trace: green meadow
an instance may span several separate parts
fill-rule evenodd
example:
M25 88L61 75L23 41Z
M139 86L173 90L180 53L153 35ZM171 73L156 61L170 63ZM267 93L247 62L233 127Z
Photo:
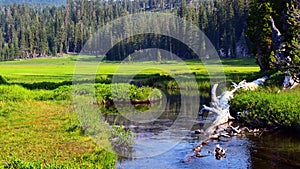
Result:
M128 75L133 74L165 74L168 72L174 74L181 74L188 73L188 71L196 73L196 78L207 78L207 71L201 60L191 60L185 61L185 63L179 64L175 61L168 61L167 63L163 64L154 61L136 62L119 62L105 61L101 58L97 58L88 56L68 56L61 58L43 58L23 60L4 62L0 62L0 75L4 76L9 82L14 83L52 82L71 81L75 72L77 63L80 62L85 64L86 68L97 68L97 73L103 75L114 75L117 71L121 69L117 74L124 74ZM247 58L243 59L226 59L221 61L224 70L227 75L236 75L251 74L259 71L259 67L255 64L255 60L252 58ZM216 67L217 70L222 68L218 65L211 64L210 67ZM190 69L189 71L186 66Z
M94 143L90 137L84 134L84 130L79 123L74 109L72 106L72 95L71 88L73 77L76 73L78 63L84 63L80 66L87 70L97 68L96 88L98 92L97 97L101 100L108 100L114 95L107 92L110 88L111 81L114 75L129 76L134 75L135 78L147 84L151 84L155 87L161 87L156 83L170 80L170 76L175 75L183 75L187 73L192 73L195 77L198 83L197 87L206 86L202 89L206 89L208 93L210 88L209 77L206 69L202 62L198 60L189 60L180 64L175 61L169 61L162 63L153 61L137 62L117 62L105 61L101 58L67 55L66 57L58 58L41 58L35 59L0 62L0 126L1 135L0 138L0 165L9 168L72 168L79 166L90 168L113 168L118 157L106 149L96 145L105 145L106 148L110 146L109 137L104 137L100 140L101 144ZM228 82L233 81L237 82L246 78L250 78L258 73L259 69L253 58L244 58L240 59L221 60L226 77ZM147 93L153 93L150 88L137 88L129 85L131 91L130 98L140 100L147 99ZM167 81L165 85L170 89L176 89L176 83ZM213 65L212 63L211 68L220 69L220 65ZM83 74L84 77L94 77L93 74ZM155 98L161 97L160 93L156 91ZM115 96L119 96L123 92L118 92ZM127 86L123 84L122 87Z

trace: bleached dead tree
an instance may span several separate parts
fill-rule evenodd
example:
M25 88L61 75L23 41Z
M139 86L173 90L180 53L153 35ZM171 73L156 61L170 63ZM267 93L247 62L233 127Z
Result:
M218 84L213 85L211 92L211 108L203 104L204 108L198 113L203 114L204 111L208 111L209 113L213 113L217 115L211 125L204 131L199 130L195 131L195 134L207 134L208 138L198 145L193 149L193 153L186 157L184 161L190 161L194 157L203 157L208 156L204 154L200 154L202 147L207 144L208 141L214 139L218 139L221 137L229 137L241 134L246 130L253 133L259 132L259 130L249 130L247 127L239 128L239 126L233 127L229 121L234 118L230 115L230 107L229 102L234 96L233 94L239 89L254 90L264 83L268 79L267 75L263 77L248 83L244 80L237 84L233 83L234 89L224 92L219 96L216 95L216 91L218 86ZM220 159L223 157L227 157L225 153L226 149L224 149L218 145L215 148L215 155L216 159Z
M227 122L231 119L235 119L230 115L230 107L229 102L234 96L233 97L234 92L241 88L245 89L246 90L255 90L258 86L263 84L268 78L269 77L265 76L263 77L258 79L252 82L248 82L248 83L244 80L239 83L238 84L234 83L233 84L234 89L230 90L231 91L226 91L219 96L216 95L216 91L218 86L218 84L213 85L211 92L211 107L204 105L203 104L204 108L201 109L200 114L203 114L203 111L209 111L209 113L214 113L217 115L211 126L206 129L205 133L209 134L210 135L214 134L218 126Z

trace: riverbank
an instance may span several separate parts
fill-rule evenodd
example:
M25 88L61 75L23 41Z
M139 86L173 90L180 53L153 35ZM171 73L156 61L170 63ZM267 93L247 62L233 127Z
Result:
M0 86L1 95L0 96L0 145L1 149L0 156L0 164L2 167L15 168L75 168L79 166L90 168L113 168L117 159L116 155L98 146L87 136L83 134L75 112L71 106L69 101L63 100L44 100L44 101L29 99L33 93L26 93L21 91L16 87ZM107 140L103 139L103 144L110 144ZM3 92L11 94L5 95Z
M230 104L231 106L231 111L232 115L236 117L245 125L252 127L271 127L294 128L300 128L300 86L293 88L295 89L283 90L282 85L284 78L284 73L279 73L271 75L271 77L268 81L265 86L261 87L254 91L245 91L241 90L236 93Z

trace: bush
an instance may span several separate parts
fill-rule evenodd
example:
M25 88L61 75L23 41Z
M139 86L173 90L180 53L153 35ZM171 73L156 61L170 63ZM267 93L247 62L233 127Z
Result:
M241 115L241 119L245 122L252 125L257 126L274 126L293 127L300 126L300 90L296 89L288 92L284 91L279 93L276 92L279 90L273 90L269 88L264 89L260 89L256 91L244 91L238 92L235 96L231 101L230 106L231 104L231 111L235 113L238 112L246 111L246 113Z
M98 102L105 102L111 100L112 100L111 89L110 85L102 84L97 84L95 87L95 92L96 98Z

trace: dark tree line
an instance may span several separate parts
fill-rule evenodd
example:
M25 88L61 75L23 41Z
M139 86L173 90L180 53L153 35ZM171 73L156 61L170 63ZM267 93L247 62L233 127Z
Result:
M87 40L99 29L105 24L119 17L141 12L146 11L157 11L171 13L179 16L196 25L205 32L214 45L224 57L234 57L243 55L247 48L247 41L244 35L246 25L245 21L249 10L249 0L214 0L200 1L156 0L140 0L104 1L68 0L66 5L62 6L48 6L41 8L34 7L23 4L12 4L2 5L0 9L0 60L8 60L46 56L58 56L70 52L80 52ZM118 44L114 51L110 51L109 59L116 60L120 60L123 56L131 53L136 50L147 48L152 45L152 46L164 49L168 49L173 48L172 52L183 58L192 58L197 56L187 55L183 45L163 36L148 35L133 38L122 42ZM134 44L128 45L130 41Z

